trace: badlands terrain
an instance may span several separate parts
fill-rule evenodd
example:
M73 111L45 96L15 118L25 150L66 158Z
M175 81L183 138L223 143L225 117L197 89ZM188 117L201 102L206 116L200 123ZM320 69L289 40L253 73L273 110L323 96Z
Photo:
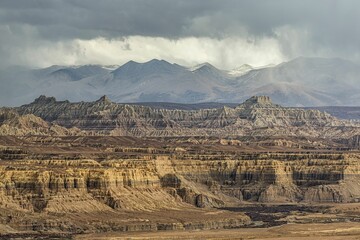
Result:
M330 239L356 239L360 232L360 126L357 121L341 120L325 112L284 107L273 103L269 97L263 96L251 97L243 103L233 107L209 108L186 110L113 103L106 95L94 102L80 102L58 101L52 97L40 96L31 103L15 108L0 108L0 238L99 239L117 238L180 239L280 239Z

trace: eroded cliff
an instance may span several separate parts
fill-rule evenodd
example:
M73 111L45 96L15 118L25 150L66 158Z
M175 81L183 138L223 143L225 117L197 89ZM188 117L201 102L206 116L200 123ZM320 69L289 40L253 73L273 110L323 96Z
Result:
M110 160L99 163L91 159L73 160L30 160L2 161L0 169L0 224L6 224L20 231L41 230L67 231L76 233L102 231L130 231L153 230L190 229L209 229L235 227L239 227L249 223L249 218L242 214L233 214L226 211L210 210L198 210L194 207L213 201L219 206L224 206L224 201L220 200L209 191L205 189L198 190L193 183L186 184L182 183L181 188L171 187L166 183L166 175L175 171L169 162L161 157L156 160Z
M36 212L56 212L81 211L87 208L139 210L151 210L165 208L175 208L183 206L184 202L199 207L219 207L239 201L280 202L357 202L360 197L359 156L355 154L262 154L258 155L244 155L243 159L221 160L186 159L181 157L170 158L165 156L159 156L147 159L106 160L99 163L93 160L29 160L1 161L0 178L2 204Z

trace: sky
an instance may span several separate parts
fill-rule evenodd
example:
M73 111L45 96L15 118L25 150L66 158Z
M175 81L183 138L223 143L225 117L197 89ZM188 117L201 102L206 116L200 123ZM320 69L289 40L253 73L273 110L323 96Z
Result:
M155 58L190 66L204 62L208 62L222 69L231 69L246 64L257 66L280 63L300 56L315 57L338 57L360 63L360 1L354 0L144 0L0 0L0 68L17 65L35 68L53 65L81 65L85 64L120 65L130 60L144 62Z

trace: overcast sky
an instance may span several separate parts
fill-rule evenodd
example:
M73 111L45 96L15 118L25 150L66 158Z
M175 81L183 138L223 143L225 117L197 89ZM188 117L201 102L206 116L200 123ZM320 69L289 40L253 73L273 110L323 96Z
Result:
M299 56L340 57L360 63L360 0L354 0L182 0L29 0L0 0L0 66L19 65L34 67L45 67L55 64L64 65L97 64L122 64L130 60L142 62L155 58L162 59L189 66L203 62L209 62L222 69L230 69L246 63L256 66L282 62Z

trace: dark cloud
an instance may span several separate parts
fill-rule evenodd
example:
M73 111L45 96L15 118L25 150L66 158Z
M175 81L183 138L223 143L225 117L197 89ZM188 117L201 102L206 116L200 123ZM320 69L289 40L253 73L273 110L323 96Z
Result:
M202 14L212 8L207 6L201 1L179 1L157 0L153 1L143 0L97 1L31 1L32 0L14 1L6 1L0 2L0 6L1 10L0 17L1 22L9 24L26 24L35 26L44 37L71 38L80 38L87 39L99 36L114 37L132 35L181 37L181 28L187 24L188 20ZM28 3L33 2L33 5Z
M206 36L223 35L236 35L236 26L245 26L251 34L259 36L266 34L271 34L274 28L285 25L290 25L306 27L316 30L329 36L335 36L337 32L348 36L355 32L359 33L357 25L360 19L360 3L356 0L319 0L315 1L311 0L294 1L284 0L269 0L265 1L243 0L155 0L80 0L74 1L62 0L44 0L40 1L28 0L2 0L0 4L1 11L0 18L2 23L13 24L27 24L37 27L45 35L52 31L51 36L66 37L89 38L104 34L110 37L133 35L176 37L181 37L185 35ZM191 27L195 21L204 17L212 30L205 32ZM72 37L68 32L72 29Z
M93 39L99 37L110 39L137 35L175 39L187 37L207 37L220 39L228 37L241 37L253 42L267 37L277 39L282 47L285 56L292 58L299 54L319 55L323 54L334 55L359 61L359 55L360 29L358 25L360 21L360 0L267 0L263 1L249 0L101 0L1 0L0 5L0 41L2 47L0 53L9 55L15 41L19 46L26 47L25 41L50 42L56 42L69 41L73 39ZM296 42L296 38L302 39L306 42Z

